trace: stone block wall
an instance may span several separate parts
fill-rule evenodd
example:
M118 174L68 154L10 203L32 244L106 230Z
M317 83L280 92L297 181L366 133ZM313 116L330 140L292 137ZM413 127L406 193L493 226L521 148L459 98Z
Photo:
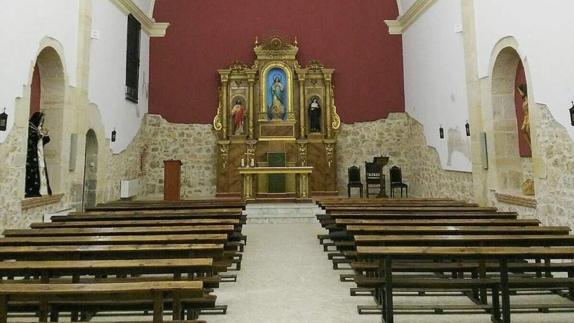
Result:
M144 133L145 141L143 153L143 192L144 198L163 198L163 187L164 181L163 160L182 160L181 197L185 199L207 197L214 197L216 189L216 151L217 139L212 130L212 126L204 124L171 124L158 115L147 115L144 120Z
M501 210L518 212L521 218L538 218L543 225L563 225L574 227L574 143L570 138L566 129L554 119L549 109L543 105L537 105L539 115L536 136L539 150L532 153L542 154L541 159L544 163L545 174L541 176L534 176L535 188L535 196L530 198L536 201L536 206L529 207L497 200L495 190L491 188L488 199L489 205L497 207ZM532 161L528 158L523 158L523 169L532 169ZM530 172L525 176L532 176Z
M543 223L559 225L566 225L574 227L574 143L568 134L567 130L555 120L547 106L539 105L540 124L537 128L537 138L540 150L543 155L546 171L545 178L534 178L537 204L536 215Z
M389 168L394 165L401 167L403 179L409 186L409 196L416 197L449 197L469 201L473 200L472 191L472 173L449 171L442 169L438 154L434 148L427 146L423 131L422 125L405 113L391 113L386 119L352 124L343 124L339 133L337 149L338 163L338 185L340 194L344 195L347 191L347 168L353 165L360 166L363 182L365 177L364 161L372 161L374 156L382 155L390 157L388 165L384 170L387 183L387 194L389 187Z

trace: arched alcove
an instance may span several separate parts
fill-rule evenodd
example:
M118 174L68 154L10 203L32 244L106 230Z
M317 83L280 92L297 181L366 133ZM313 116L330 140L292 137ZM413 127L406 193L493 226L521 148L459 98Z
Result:
M532 179L532 163L529 157L521 158L519 147L519 138L524 135L521 130L517 120L516 94L517 88L517 78L519 67L527 65L521 59L519 54L514 46L507 46L500 49L495 57L491 76L492 127L494 143L494 152L493 161L496 166L497 190L507 192L524 194L523 185L527 179ZM523 80L518 80L527 88L531 88L526 75Z
M83 193L83 208L95 207L97 200L97 181L98 159L98 143L96 134L94 130L90 129L86 134L85 143L86 141L84 170Z
M50 137L50 143L44 147L44 155L49 176L50 184L53 192L58 193L63 191L62 178L65 167L64 166L62 154L63 132L63 120L65 100L65 75L63 63L59 53L55 48L49 46L42 49L38 55L36 61L37 72L34 73L40 78L35 81L39 83L39 110L44 113L45 119L43 129ZM34 78L32 76L31 87L38 84L34 84Z
M66 84L64 68L60 53L53 47L49 46L44 46L38 55L31 75L30 84L31 94L29 117L30 118L34 112L39 111L44 114L44 121L42 127L42 134L50 136L50 142L43 147L43 154L50 185L53 193L59 193L64 191L62 183L62 178L64 174L64 166L62 153L64 108L65 102L65 88Z

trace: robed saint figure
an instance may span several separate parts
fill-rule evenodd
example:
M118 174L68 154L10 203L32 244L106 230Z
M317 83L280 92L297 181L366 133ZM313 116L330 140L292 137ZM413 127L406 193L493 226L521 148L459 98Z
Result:
M37 197L45 195L51 195L52 193L49 182L47 170L44 155L44 147L50 140L46 129L43 129L44 115L42 112L35 112L32 116L29 121L27 148L26 167L25 197Z

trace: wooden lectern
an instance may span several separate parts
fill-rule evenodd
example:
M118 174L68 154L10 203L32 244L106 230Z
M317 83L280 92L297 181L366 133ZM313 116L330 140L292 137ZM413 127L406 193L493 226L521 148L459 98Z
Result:
M182 162L179 160L164 160L164 201L176 201L180 200L181 173L181 168Z

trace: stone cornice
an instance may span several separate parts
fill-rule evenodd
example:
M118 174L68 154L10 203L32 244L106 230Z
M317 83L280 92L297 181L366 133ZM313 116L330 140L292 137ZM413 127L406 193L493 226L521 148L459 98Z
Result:
M154 19L147 15L131 0L110 0L125 14L131 14L140 22L142 26L142 30L151 37L164 37L166 33L169 23L157 23Z
M397 20L385 20L385 22L389 28L389 34L402 34L409 27L427 10L435 4L437 0L417 0L405 13L397 18Z

